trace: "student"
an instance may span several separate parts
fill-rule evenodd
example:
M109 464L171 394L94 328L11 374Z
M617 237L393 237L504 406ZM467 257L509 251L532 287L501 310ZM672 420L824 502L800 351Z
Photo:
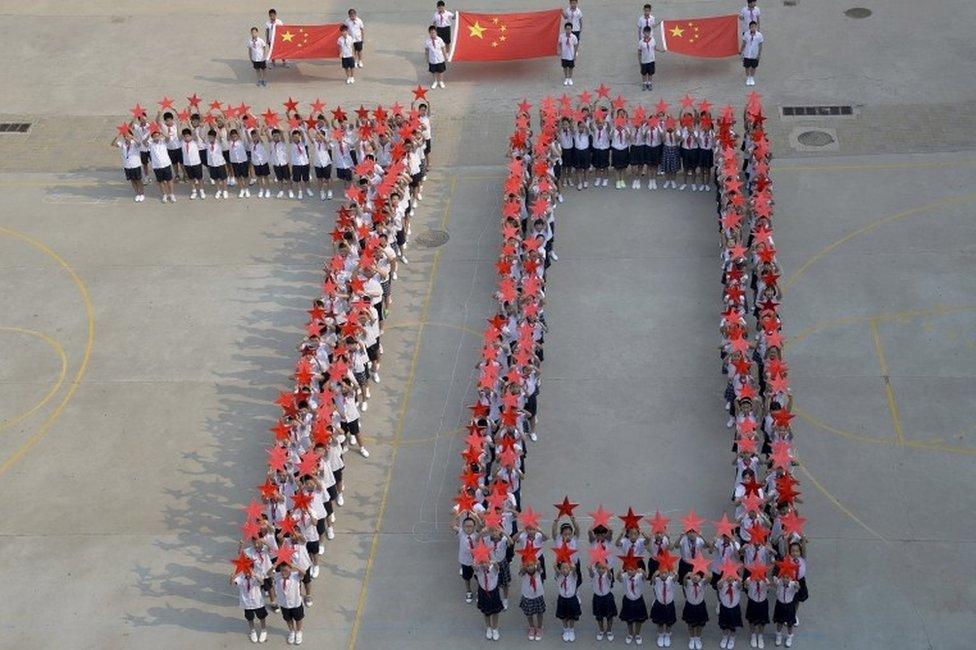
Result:
M681 163L680 154L680 135L676 130L676 125L673 118L669 116L666 121L663 132L661 135L662 144L661 169L665 176L664 189L668 188L669 184L672 189L677 189L677 184L675 179Z
M140 144L135 138L133 131L130 127L120 136L116 136L111 142L111 146L119 148L121 152L123 169L125 177L130 183L134 192L134 202L144 202L144 187L142 179L142 163L140 153Z
M250 38L247 43L250 61L255 72L258 86L267 86L265 75L266 75L268 48L268 43L258 36L259 32L257 27L252 27L250 31Z
M245 130L245 136L248 144L251 150L251 162L258 185L258 197L271 198L271 191L269 182L270 170L270 155L265 140L263 127L261 130L254 128L255 129Z
M592 600L592 612L598 627L596 638L599 641L603 640L605 635L608 641L613 641L614 637L612 629L613 619L617 616L618 611L612 591L614 580L613 574L606 562L597 562L588 569L593 593Z
M608 169L610 165L611 130L603 113L597 115L591 130L592 144L592 162L595 176L594 187L606 187L609 179Z
M581 38L582 18L583 14L579 6L578 0L569 0L569 6L563 9L562 13L563 21L571 23L571 29L572 33L576 38L578 43Z
M332 177L332 169L331 146L324 133L318 130L313 130L312 135L313 145L311 157L315 172L315 176L318 187L321 201L330 200L333 198L331 175Z
M682 620L687 624L689 633L689 650L702 650L701 635L704 625L709 619L707 609L704 600L707 589L707 584L701 572L694 572L684 578L684 588L685 602L682 613Z
M443 79L443 75L446 70L446 61L447 57L446 42L438 35L436 25L431 25L428 29L428 37L425 41L424 46L428 62L428 69L432 76L433 80L430 86L431 89L436 89L439 83L441 89L445 87Z
M618 577L624 584L625 592L622 598L622 605L620 611L620 619L627 624L627 636L625 640L627 644L633 642L640 646L644 643L641 634L641 627L648 617L646 603L643 594L646 574L645 569L639 566L637 562L631 562L622 572L618 572Z
M339 51L341 66L345 74L347 84L352 84L355 82L354 75L356 64L354 41L347 24L343 23L340 27L340 35L337 41Z
M265 643L267 639L266 619L268 614L262 591L262 579L254 575L251 569L237 574L230 578L230 583L238 586L239 592L239 603L244 612L244 616L249 626L249 637L252 643ZM255 626L255 618L258 619L260 631Z
M352 383L347 377L341 382L339 398L340 399L341 427L348 437L348 444L358 446L360 455L367 459L370 454L365 445L365 441L360 429L360 416L357 397L357 392Z
M417 111L417 118L421 128L421 133L424 143L424 167L422 180L426 181L427 171L430 165L432 146L432 132L430 118L430 107L428 103L424 102L420 102L416 107Z
M486 632L486 639L495 641L499 640L498 621L498 615L504 608L499 593L500 568L496 561L490 560L474 564L474 571L478 586L477 605L478 609L485 616Z
M310 176L309 173L309 158L307 149L305 136L302 131L298 129L294 129L291 134L291 143L289 155L289 162L291 166L291 178L293 186L297 188L297 198L300 200L304 198L304 194L312 195L309 185Z
M572 77L579 45L578 37L573 32L573 26L571 22L564 23L564 31L558 40L558 48L560 55L564 79L563 86L573 85Z
M670 569L666 570L662 569L655 572L652 581L654 592L654 601L651 608L650 617L652 621L657 627L658 636L657 647L671 647L671 629L677 620L674 600L677 587L676 575Z
M699 134L694 122L694 116L690 113L686 113L682 120L685 124L680 131L680 154L683 171L683 183L677 188L684 191L690 179L692 192L699 191L696 182L697 178L699 146Z
M293 198L294 194L291 185L292 182L288 165L288 148L282 137L282 133L279 129L275 128L271 130L270 155L270 160L278 187L277 198L283 198L286 183L288 187L289 198Z
M747 596L746 619L750 626L750 648L765 648L763 635L764 627L770 623L768 597L769 580L764 576L753 576L751 571L745 582L745 589Z
M655 73L655 53L657 49L656 42L653 36L651 27L644 27L641 37L638 43L638 60L640 68L640 73L642 77L642 90L649 91L653 89L652 80Z
M740 47L740 51L746 76L745 85L750 86L756 85L754 77L761 56L764 39L762 33L758 31L758 22L754 20L749 23L747 32L743 34L742 43Z
M581 607L578 595L579 580L577 571L571 563L567 562L557 564L557 574L555 578L558 594L557 599L556 618L563 622L563 640L569 642L576 641L575 626L581 615Z
M616 176L615 189L626 189L627 183L625 179L630 163L629 153L633 138L632 130L627 122L626 113L620 109L615 120L615 124L611 131L611 156L612 166ZM637 180L634 189L639 189L639 180Z
M573 135L574 143L574 166L577 183L577 189L581 190L588 187L588 174L591 163L591 136L589 128L584 120L580 120Z
M806 569L807 565L804 556L804 549L801 542L791 542L789 546L789 555L796 568L796 577L799 587L795 600L795 609L797 613L795 625L799 625L798 612L802 603L809 599L806 577Z
M139 145L142 168L142 173L147 183L153 181L149 174L150 162L150 157L148 145L148 140L151 134L151 123L149 122L145 112L142 112L134 121L130 122L130 129Z
M711 191L711 181L714 174L714 156L715 136L711 117L703 113L700 117L700 123L698 131L698 141L699 149L698 166L701 177L701 191Z
M465 585L465 603L471 603L473 599L473 594L471 586L471 580L474 575L474 562L472 553L478 542L478 535L477 530L478 524L477 515L470 513L464 513L460 525L456 522L452 526L457 535L458 543L458 560L460 567L460 575Z
M231 128L228 134L230 147L228 153L229 161L231 165L232 177L240 180L239 198L250 197L250 192L247 184L250 176L250 164L246 144L244 140L240 137L240 133L237 128Z
M185 169L182 169L182 153L180 131L179 125L175 121L173 112L167 111L161 115L157 114L157 120L164 135L166 141L168 154L173 167L174 181L181 177L186 180Z
M573 128L571 119L568 117L563 117L560 121L560 126L557 137L560 147L561 186L569 187L573 185L573 175L575 167L575 134Z
M290 564L285 562L279 565L274 581L276 599L281 608L281 612L289 631L288 644L301 644L303 640L302 627L304 616L303 600L301 594L302 574Z
M774 576L773 581L776 600L773 615L773 621L776 625L775 646L784 645L791 648L793 640L793 630L796 619L796 599L800 586L798 582L790 576ZM782 631L785 626L787 633L784 640Z
M152 131L150 138L145 141L149 149L150 157L154 175L159 187L162 202L176 202L176 198L173 192L173 170L168 151L166 141L161 130Z
M637 34L639 39L641 39L648 29L653 30L657 23L656 19L652 14L652 5L648 3L643 5L643 10L637 21Z
M497 526L486 525L487 534L481 539L491 550L493 562L497 565L499 573L498 582L503 610L508 608L509 588L511 581L510 563L511 559L510 551L515 543L510 536L505 533L501 525Z
M542 641L543 617L546 610L544 594L544 577L540 572L536 561L531 559L524 563L519 572L521 579L521 597L519 607L528 620L528 640Z
M744 33L748 29L748 25L752 22L756 22L758 28L760 21L760 8L756 4L756 0L747 0L747 6L741 8L739 12L740 29L740 33Z
M192 188L190 196L190 200L201 199L205 199L206 195L202 185L203 171L203 162L201 158L199 144L193 131L189 128L183 128L181 132L181 158L184 170Z
M356 63L356 67L363 68L363 62L362 58L365 34L364 22L359 18L355 9L351 8L348 11L348 18L344 23L348 28L350 37L352 37Z
M742 584L737 576L727 576L721 578L717 584L717 588L719 603L718 623L723 635L720 647L729 649L734 648L736 632L738 628L742 627L742 619L740 603Z
M218 137L218 132L214 129L210 129L207 134L207 145L206 156L209 173L211 181L215 183L217 187L215 194L216 199L227 198L227 177L226 162L223 153L222 143Z
M443 40L445 44L450 45L452 37L452 29L456 16L455 12L446 10L444 0L439 0L436 4L436 10L433 15L432 24L436 29L437 36Z
M203 167L207 167L207 150L208 134L209 128L201 119L199 113L193 113L190 117L190 127L193 131L193 139L196 141L198 149L198 156L202 163ZM216 181L210 177L210 184L213 185Z
M336 173L336 178L344 182L344 189L348 189L351 186L353 178L352 171L354 164L351 150L345 141L341 136L332 140L332 158Z
M268 44L274 43L275 31L278 26L283 25L283 21L278 18L276 10L273 8L268 10L268 20L265 26L265 42ZM289 67L287 61L283 59L277 59L283 67ZM272 59L270 63L274 66L276 60Z

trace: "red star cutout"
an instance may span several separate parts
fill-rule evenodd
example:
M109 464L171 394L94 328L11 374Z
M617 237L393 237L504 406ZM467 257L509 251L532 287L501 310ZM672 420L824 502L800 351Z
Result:
M609 558L607 549L597 543L589 548L589 559L591 564L596 564L601 563L605 565L607 564Z
M520 551L521 561L524 564L532 563L536 562L538 549L531 542L527 542L524 548Z
M695 556L691 561L692 569L691 569L693 573L700 573L703 575L708 575L710 566L710 560L703 553Z
M297 552L297 549L293 546L289 544L286 544L279 547L276 558L276 565L285 564L291 564L294 556ZM294 521L289 518L285 518L292 521L292 531L294 528ZM283 527L281 532L285 532Z
M284 470L287 459L287 451L282 447L276 446L266 451L268 452L268 463L270 468L274 470Z
M787 533L791 534L802 535L804 526L807 520L806 518L799 516L796 512L792 510L781 516L780 520L783 528Z
M287 112L292 112L296 110L299 102L294 100L290 97L283 103L284 108L285 106Z
M519 520L523 527L537 529L539 524L539 514L531 509L533 508L527 506L519 516Z
M768 565L756 559L755 561L745 567L748 572L748 575L755 580L766 580L769 568Z
M553 548L556 558L557 565L565 563L569 564L573 564L573 550L565 541L559 546Z
M273 483L270 479L266 479L265 483L258 487L261 493L262 498L269 499L275 497L278 493L278 489L277 485Z
M596 90L597 96L599 98L605 98L609 99L610 88L605 85L602 82Z
M291 496L294 510L307 510L310 508L313 497L312 495L303 491L299 491Z
M132 108L128 111L136 118L146 114L145 109L138 103Z
M734 524L728 519L727 514L723 513L722 519L713 523L716 529L716 534L719 536L723 536L732 537Z
M691 95L687 94L682 98L681 98L680 102L683 108L689 108L693 106L695 100L689 96Z
M554 504L554 506L557 510L557 518L564 516L572 517L574 509L580 504L576 503L571 503L566 494L561 504Z
M659 566L659 570L666 572L672 572L676 564L677 563L678 557L670 553L665 547L655 558Z
M651 525L651 529L653 533L666 533L669 519L665 517L658 511L656 511L654 516L647 519Z
M630 529L634 528L639 529L640 520L644 517L634 513L632 508L629 507L627 513L624 515L618 515L618 518L623 521L625 529Z
M796 579L798 569L791 557L786 557L776 562L776 572L778 576L789 579Z
M622 561L622 567L624 571L638 568L640 557L634 553L634 546L631 546L625 555L620 555L616 556Z
M769 530L764 527L759 521L754 521L751 527L747 529L753 544L762 545L769 535Z
M681 519L684 532L694 531L699 532L701 531L701 526L704 520L698 516L694 510L691 510L686 516Z
M190 106L195 108L199 106L202 100L194 92L193 96L187 97L187 100Z
M724 560L720 566L720 570L722 578L735 578L739 577L739 570L742 566L730 557Z
M609 528L609 519L613 516L611 512L605 510L601 503L597 510L589 513L589 514L593 521L592 528L595 528L601 526Z
M491 562L491 549L482 539L472 550L472 556L475 564L483 564Z
M242 552L235 559L231 560L235 567L234 575L243 573L248 574L252 571L254 563L253 559L252 559Z

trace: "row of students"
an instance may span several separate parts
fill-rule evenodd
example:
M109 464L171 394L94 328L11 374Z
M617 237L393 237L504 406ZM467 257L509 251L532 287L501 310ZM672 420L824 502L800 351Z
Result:
M561 118L557 140L561 151L560 170L562 187L576 186L579 191L588 188L592 177L594 187L606 187L613 175L616 189L658 189L657 176L664 176L663 188L684 190L690 185L692 191L708 191L712 190L715 140L714 124L708 111L686 110L676 119L666 112L666 103L659 103L657 113L647 117L643 107L636 107L632 115L624 106L614 110L598 106L591 108L584 105L573 114ZM682 180L678 185L679 172Z
M132 186L137 202L144 201L144 179L158 181L162 202L176 202L174 184L181 181L187 183L191 200L208 198L203 176L205 168L216 199L228 199L228 187L239 186L238 198L251 198L251 187L257 185L257 198L311 198L317 193L322 201L333 199L333 174L345 192L352 186L354 170L360 163L373 162L383 167L390 165L399 138L395 132L404 125L405 115L392 112L375 125L358 118L350 119L338 108L328 120L321 109L306 120L294 109L286 111L287 126L279 129L277 115L266 116L263 125L250 115L224 114L190 112L192 106L183 111L161 110L152 122L144 112L123 127L111 143L120 149L124 175ZM419 101L416 106L424 132L424 153L429 155L431 138L429 104Z
M384 320L391 302L391 285L409 236L409 218L416 208L427 167L424 157L424 131L419 112L412 109L403 126L394 133L397 143L390 165L383 167L369 159L358 164L331 237L334 252L326 264L321 293L313 302L294 375L294 389L280 393L276 402L284 411L272 429L274 444L268 451L268 469L260 496L245 509L244 534L231 582L239 587L239 598L252 643L266 642L267 606L280 611L288 627L288 643L302 644L305 609L314 605L312 583L319 575L319 558L325 551L325 541L333 538L337 509L344 504L347 452L355 447L363 458L370 457L360 420L368 408L371 385L379 382ZM361 120L374 129L385 121L385 112L380 106Z

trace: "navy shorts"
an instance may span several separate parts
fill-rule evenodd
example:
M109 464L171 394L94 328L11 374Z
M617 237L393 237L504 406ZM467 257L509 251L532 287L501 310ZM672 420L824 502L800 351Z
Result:
M640 65L641 71L641 75L651 75L655 74L655 62L648 63L641 63Z
M124 168L124 172L126 180L133 181L137 180L141 180L142 176L142 171L141 167L137 167L133 168Z
M249 176L249 163L246 161L242 162L235 162L231 163L232 167L235 177L246 178Z
M759 64L759 59L755 58L743 58L743 68L757 68Z
M153 171L157 182L161 182L170 181L173 179L173 173L172 166L170 165L163 168L154 168Z
M344 69L351 69L355 68L355 59L352 57L342 57L341 62L341 67Z
M309 167L308 163L303 165L293 165L291 171L291 177L293 182L308 182L310 177L309 174Z
M563 69L573 69L575 66L575 60L569 59L562 59L561 64Z
M184 168L186 172L188 179L193 180L201 180L203 177L202 164L197 164L195 165L185 165Z
M254 166L254 170L255 176L260 177L266 177L270 175L270 168L268 162L263 164L257 165Z
M182 148L177 148L175 149L169 149L167 150L169 158L172 164L182 164L183 160L182 155Z
M289 608L282 607L281 612L283 617L286 622L295 621L300 621L304 619L304 609L302 605L297 606L299 607Z
M318 179L328 180L331 179L332 165L328 165L324 167L319 167L317 165L314 169L315 173L315 178Z
M275 165L274 168L275 177L277 181L283 181L289 179L289 169L288 165Z
M352 182L352 168L336 168L336 178L348 182Z

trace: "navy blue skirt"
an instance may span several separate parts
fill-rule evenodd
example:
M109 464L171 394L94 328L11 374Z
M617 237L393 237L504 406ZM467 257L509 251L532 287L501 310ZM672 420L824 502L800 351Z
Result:
M747 598L746 619L751 625L760 626L766 625L770 622L768 600L757 602Z
M739 604L732 608L728 608L724 605L720 605L718 622L720 629L725 630L732 631L743 626L742 621L741 609Z
M645 622L648 617L647 607L643 596L636 600L632 600L624 596L622 600L620 615L620 619L625 622L630 623Z
M492 591L486 591L479 586L477 596L477 606L483 615L488 616L494 615L500 613L504 608L500 597L499 588L496 586Z
M655 600L652 605L650 615L652 621L655 625L671 627L677 622L676 609L673 601L667 604L663 604Z
M796 604L795 600L788 603L777 601L774 608L773 618L773 622L779 624L783 624L791 626L795 625L796 615Z
M612 593L608 593L602 596L594 594L592 598L592 608L593 616L598 619L609 619L617 616L618 610Z
M683 608L682 619L688 625L694 627L704 626L709 619L706 605L703 601L698 604L685 603Z
M581 615L581 608L578 596L567 598L560 595L557 597L556 618L560 620L572 620L576 621L580 619Z

